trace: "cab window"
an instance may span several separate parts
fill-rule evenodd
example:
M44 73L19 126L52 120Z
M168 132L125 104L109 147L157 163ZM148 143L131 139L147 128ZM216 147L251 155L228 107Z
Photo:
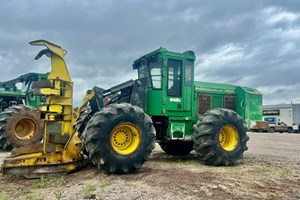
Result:
M187 86L191 86L192 84L192 69L193 61L187 60L186 59L185 72L185 85Z
M168 96L181 96L182 84L182 61L169 59L168 62Z
M147 77L148 79L148 87L152 87L154 89L161 89L162 87L162 67L163 59L160 57L156 57L158 58L153 59L146 64L142 63L141 62L141 66L138 69L138 76L139 78L143 78Z
M152 88L155 89L161 89L162 87L162 58L158 57L156 61L152 62L149 62L150 73L151 77Z

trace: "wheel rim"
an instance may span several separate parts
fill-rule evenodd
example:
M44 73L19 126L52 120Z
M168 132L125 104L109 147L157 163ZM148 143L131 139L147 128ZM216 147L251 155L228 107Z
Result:
M115 127L111 133L110 140L111 145L115 152L121 155L127 155L131 154L136 151L140 143L140 134L136 126L130 123L122 123Z
M238 144L239 139L238 135L238 131L231 125L226 125L221 128L218 139L219 139L219 143L222 148L227 151L231 151L235 150Z
M35 135L36 125L32 119L30 118L21 118L23 119L18 120L15 126L14 131L15 137L19 139L20 140L28 140L30 139Z

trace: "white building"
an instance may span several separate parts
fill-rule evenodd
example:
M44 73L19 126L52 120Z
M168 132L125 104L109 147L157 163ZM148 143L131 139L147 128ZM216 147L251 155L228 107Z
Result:
M300 119L300 104L280 104L276 105L264 105L263 108L263 120L268 121L271 123L285 122L288 126L293 126L293 128L295 131L299 131Z

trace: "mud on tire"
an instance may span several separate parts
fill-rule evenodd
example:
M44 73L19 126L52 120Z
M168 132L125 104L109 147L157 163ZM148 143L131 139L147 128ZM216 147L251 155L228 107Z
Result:
M149 157L155 146L155 130L151 119L141 108L125 103L121 103L119 104L112 104L105 107L95 114L93 116L88 123L81 137L89 157L95 165L109 173L129 173L141 167L141 166Z
M248 149L246 144L249 138L246 134L246 130L243 125L243 119L233 111L228 109L215 109L205 113L194 126L194 132L193 137L194 145L193 147L196 152L198 156L205 164L219 166L223 166L234 165L243 156L243 152Z
M43 130L44 124L40 117L40 113L33 107L23 105L19 106L12 106L4 110L0 115L0 145L2 149L9 150L19 147L34 144L40 142L43 136Z

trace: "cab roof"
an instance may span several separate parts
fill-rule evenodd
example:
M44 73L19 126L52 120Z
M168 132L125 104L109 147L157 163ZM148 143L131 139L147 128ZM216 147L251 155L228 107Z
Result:
M195 55L193 51L189 50L182 53L177 52L173 52L166 49L167 48L160 47L160 48L142 56L134 61L132 67L133 65L133 69L137 69L140 65L140 63L146 62L154 58L159 54L163 57L168 57L182 59L186 59L194 61L195 59Z

